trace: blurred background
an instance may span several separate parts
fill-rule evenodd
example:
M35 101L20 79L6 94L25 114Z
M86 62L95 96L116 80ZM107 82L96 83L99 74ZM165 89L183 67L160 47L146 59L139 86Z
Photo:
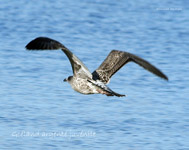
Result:
M48 0L44 1L34 0L27 1L23 0L16 1L8 0L0 0L0 95L0 149L12 149L16 150L27 149L87 149L125 149L129 150L154 149L166 150L171 149L189 149L188 138L189 134L188 119L189 113L188 109L189 73L189 67L188 63L189 57L188 47L189 27L188 17L189 11L189 1L185 0L176 1L166 0L162 1L156 0L148 0L144 2L137 0L128 1L122 0L117 1L113 0ZM147 60L165 73L170 78L167 82L153 75L134 63L127 64L117 74L112 77L109 87L116 92L128 95L124 98L110 97L103 95L83 95L74 91L63 79L73 74L70 64L63 51L25 51L25 45L38 36L45 36L60 41L85 63L91 72L99 66L112 49L116 49L131 52Z

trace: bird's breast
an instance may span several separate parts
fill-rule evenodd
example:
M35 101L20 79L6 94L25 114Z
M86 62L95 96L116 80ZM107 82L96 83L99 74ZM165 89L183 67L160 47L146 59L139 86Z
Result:
M88 80L86 79L78 78L74 77L72 81L73 82L70 82L72 88L76 91L83 94L93 94L98 93L97 89L96 88L92 83L88 82Z

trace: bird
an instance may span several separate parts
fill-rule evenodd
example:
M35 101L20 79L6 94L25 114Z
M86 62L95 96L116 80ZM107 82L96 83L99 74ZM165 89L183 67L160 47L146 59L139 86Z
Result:
M127 95L117 93L110 89L107 85L110 81L111 77L126 64L130 62L133 62L137 64L155 75L159 77L168 81L168 77L157 68L151 64L147 61L136 55L128 52L117 50L112 50L106 58L102 63L95 71L91 73L88 69L79 58L75 55L66 47L61 43L60 42L50 38L46 37L37 37L28 43L25 47L28 50L62 50L68 58L71 64L73 75L69 76L62 81L68 82L74 90L82 94L103 94L107 96L113 96L122 97Z

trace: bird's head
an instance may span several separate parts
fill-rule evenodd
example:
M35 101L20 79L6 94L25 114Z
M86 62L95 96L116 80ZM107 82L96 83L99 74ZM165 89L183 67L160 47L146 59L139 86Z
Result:
M70 82L73 78L73 76L69 76L69 77L64 79L63 81L66 82Z

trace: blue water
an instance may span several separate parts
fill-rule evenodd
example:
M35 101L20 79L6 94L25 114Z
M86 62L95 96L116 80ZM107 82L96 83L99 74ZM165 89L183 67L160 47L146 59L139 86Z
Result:
M16 1L8 0L0 0L0 7L0 85L0 149L15 150L47 149L51 150L66 149L78 149L87 150L98 149L105 150L109 149L132 150L184 150L189 149L189 83L189 40L189 23L188 19L189 7L187 0L174 1L170 0L161 1L157 0L138 1L86 0L56 0L48 0L44 1L34 0L27 1L23 0ZM70 86L61 80L73 74L67 57L60 51L26 51L24 47L30 41L39 36L48 36L61 42L66 46L84 62L91 72L98 67L112 49L124 50L139 55L161 69L169 78L167 82L146 71L134 63L126 64L112 79L109 87L119 93L128 95L122 98L100 95L82 95L72 90Z

